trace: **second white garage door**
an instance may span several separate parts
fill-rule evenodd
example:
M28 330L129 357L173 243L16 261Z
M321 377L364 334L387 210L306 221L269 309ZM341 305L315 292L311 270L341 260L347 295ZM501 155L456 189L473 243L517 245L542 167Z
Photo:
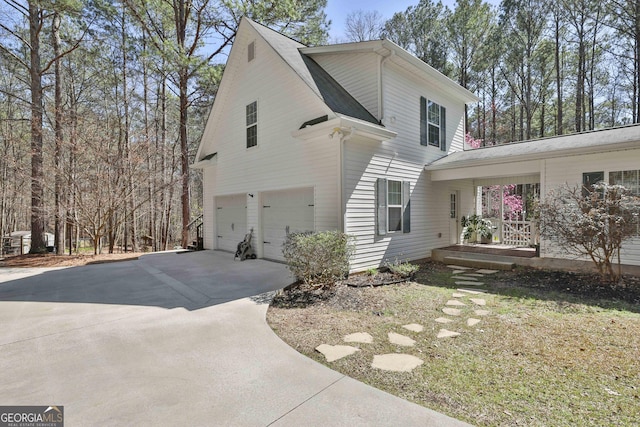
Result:
M246 194L240 194L238 195L222 196L216 197L216 215L217 237L217 248L223 250L235 252L237 248L237 244L243 240L247 231Z
M266 192L262 195L263 256L264 258L276 260L283 260L282 247L288 232L314 231L314 195L313 188L302 188L289 190Z

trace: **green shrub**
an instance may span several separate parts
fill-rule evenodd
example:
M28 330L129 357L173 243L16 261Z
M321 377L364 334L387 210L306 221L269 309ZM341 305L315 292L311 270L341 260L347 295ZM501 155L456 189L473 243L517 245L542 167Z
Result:
M290 270L294 276L305 284L313 287L326 289L332 287L336 281L340 280L347 276L349 271L349 261L355 249L353 238L341 232L335 231L290 233L283 245L283 254Z
M400 276L404 278L411 277L419 270L419 266L405 261L405 262L400 261L396 258L397 259L393 262L386 261L385 265L391 272Z

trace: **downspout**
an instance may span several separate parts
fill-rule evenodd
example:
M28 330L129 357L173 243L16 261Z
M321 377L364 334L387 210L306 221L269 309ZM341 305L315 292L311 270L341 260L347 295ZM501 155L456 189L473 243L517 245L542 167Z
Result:
M382 125L385 116L384 115L384 108L383 81L384 67L385 63L395 55L395 51L391 50L387 56L382 56L380 61L379 70L379 94L378 98L379 106L378 104L379 120Z
M346 233L346 207L345 184L345 172L346 174L345 165L345 142L351 139L356 130L353 126L348 132L341 128L334 128L332 133L329 136L332 140L337 133L340 137L339 144L339 163L340 167L338 184L339 186L340 203L341 211L339 229L344 233Z

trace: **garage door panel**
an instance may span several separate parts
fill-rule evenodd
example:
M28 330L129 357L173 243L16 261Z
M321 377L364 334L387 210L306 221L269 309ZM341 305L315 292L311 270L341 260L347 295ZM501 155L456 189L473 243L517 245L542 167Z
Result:
M282 251L282 246L286 239L286 235L290 232L314 231L314 211L313 188L307 188L263 193L262 219L263 227L263 256L270 259L283 260Z
M216 197L216 215L217 237L217 248L223 250L235 252L237 246L244 238L247 232L246 196L242 193L241 195L225 196Z

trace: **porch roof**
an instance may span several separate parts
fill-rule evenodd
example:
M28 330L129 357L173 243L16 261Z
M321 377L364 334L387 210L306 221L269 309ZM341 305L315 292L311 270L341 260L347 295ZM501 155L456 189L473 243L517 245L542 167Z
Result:
M426 170L432 171L453 169L463 167L493 165L561 157L616 151L636 149L640 148L640 124L627 126L535 140L474 149L452 153L425 166Z

